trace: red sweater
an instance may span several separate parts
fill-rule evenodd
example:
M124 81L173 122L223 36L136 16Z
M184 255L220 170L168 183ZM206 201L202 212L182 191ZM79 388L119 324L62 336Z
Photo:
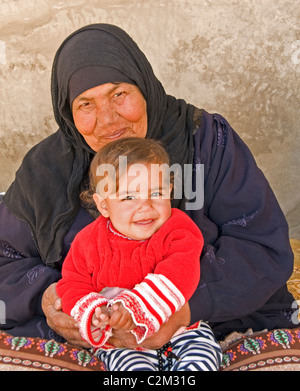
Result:
M84 338L95 347L102 346L110 335L107 328L97 340L90 327L92 314L97 306L120 302L129 310L137 327L132 331L139 343L158 330L160 326L192 296L198 284L200 276L200 256L203 245L203 240L201 232L194 222L183 212L177 209L172 209L172 215L152 237L144 241L137 241L125 237L114 229L109 220L101 216L78 233L64 262L62 272L62 278L57 285L57 293L61 297L63 311L74 316L79 323L81 333ZM118 287L125 289L111 301L101 295L101 291L108 287Z

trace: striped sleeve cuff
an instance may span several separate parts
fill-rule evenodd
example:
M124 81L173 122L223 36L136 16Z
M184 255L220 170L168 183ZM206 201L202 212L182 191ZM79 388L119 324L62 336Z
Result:
M185 302L185 298L175 285L165 276L149 273L141 283L137 285L130 291L124 291L113 300L114 303L121 302L126 309L131 313L134 322L137 326L132 332L135 336L138 343L140 343L146 338L158 331L161 324L166 322L171 315L182 307Z
M107 341L112 334L111 331L111 327L107 325L103 328L91 326L91 320L96 308L108 304L108 300L106 298L95 292L92 292L81 299L77 302L71 311L71 315L79 324L79 329L82 337L86 341L93 347L100 347L107 342Z

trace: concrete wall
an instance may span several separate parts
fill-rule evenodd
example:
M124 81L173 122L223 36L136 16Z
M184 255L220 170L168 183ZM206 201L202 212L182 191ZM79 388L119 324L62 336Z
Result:
M300 8L298 0L79 0L1 0L0 8L0 190L5 191L13 179L15 172L27 150L33 145L57 129L52 114L50 94L50 75L52 60L57 48L65 37L79 27L96 22L106 22L119 25L132 35L149 59L167 92L206 109L223 114L242 138L246 141L271 184L289 221L291 236L300 238L300 182L299 178L300 68Z

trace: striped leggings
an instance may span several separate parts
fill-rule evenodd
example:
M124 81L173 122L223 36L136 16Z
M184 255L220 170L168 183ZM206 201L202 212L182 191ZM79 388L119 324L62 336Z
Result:
M210 327L205 323L201 322L200 326L196 329L187 330L183 333L173 337L170 342L171 343L172 351L180 360L173 358L171 367L168 359L163 354L163 370L178 371L216 371L219 369L222 357L221 347L216 340ZM103 362L108 371L159 371L159 356L157 350L148 350L142 351L127 349L119 349L107 350L99 349L96 353L97 357Z

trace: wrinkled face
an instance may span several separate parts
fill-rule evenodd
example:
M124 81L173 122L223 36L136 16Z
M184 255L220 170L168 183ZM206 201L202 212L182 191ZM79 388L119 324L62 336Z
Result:
M138 173L134 172L130 172L131 166L128 171L122 175L119 181L119 189L117 193L112 193L103 199L99 194L95 193L94 198L99 211L105 217L109 217L112 223L114 228L127 237L136 240L145 240L151 237L167 220L171 215L171 208L170 195L172 186L168 181L163 179L162 173L157 165L144 165L143 170Z
M127 83L108 83L92 88L84 92L74 99L72 106L72 110L74 122L77 129L84 138L86 142L94 151L99 151L105 145L110 142L119 138L128 137L138 137L145 138L147 131L147 109L146 102L141 92L137 86Z

